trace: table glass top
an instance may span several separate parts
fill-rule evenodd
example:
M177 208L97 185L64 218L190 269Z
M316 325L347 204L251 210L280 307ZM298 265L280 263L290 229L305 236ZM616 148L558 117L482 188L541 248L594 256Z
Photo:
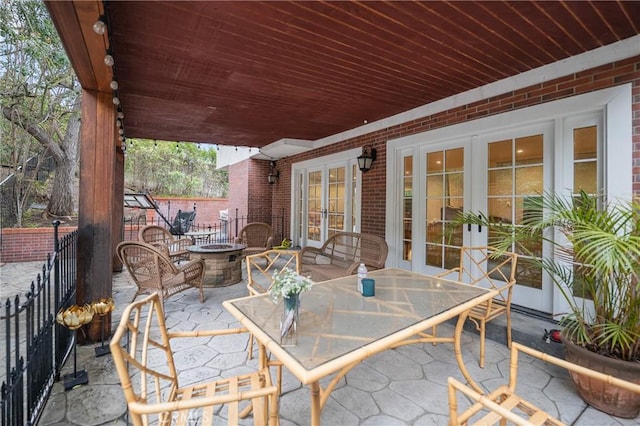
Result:
M375 297L363 297L357 290L357 280L356 275L315 284L311 290L301 295L300 318L298 325L298 345L284 349L306 369L310 370L368 344L447 311L476 297L488 294L487 290L398 269L387 269L369 272L369 277L375 279ZM232 300L231 304L267 334L274 342L279 342L279 326L283 309L282 302L276 305L267 294L253 297Z

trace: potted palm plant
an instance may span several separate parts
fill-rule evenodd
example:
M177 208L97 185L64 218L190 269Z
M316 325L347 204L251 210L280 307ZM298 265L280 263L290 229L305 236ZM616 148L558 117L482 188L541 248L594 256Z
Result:
M476 224L490 228L490 244L501 250L510 251L514 249L523 254L533 256L533 262L548 273L568 303L569 312L564 313L560 321L566 360L627 380L640 384L640 202L605 204L600 198L583 192L571 199L550 193L524 200L522 222L515 224L500 224L483 214L473 213L460 214L455 220L455 224ZM586 378L572 374L572 378L582 398L591 405L614 416L633 418L640 414L640 395L626 393L619 389L609 389L601 382L592 383ZM541 240L549 242L552 255L537 259L530 249L533 241Z

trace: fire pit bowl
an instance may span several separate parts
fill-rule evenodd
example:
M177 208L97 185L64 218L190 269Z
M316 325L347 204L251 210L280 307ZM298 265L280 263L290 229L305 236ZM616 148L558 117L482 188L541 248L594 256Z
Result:
M195 245L187 247L192 259L203 259L205 262L205 275L203 285L206 287L223 287L238 283L242 280L242 252L245 246L241 244L207 244L205 245Z

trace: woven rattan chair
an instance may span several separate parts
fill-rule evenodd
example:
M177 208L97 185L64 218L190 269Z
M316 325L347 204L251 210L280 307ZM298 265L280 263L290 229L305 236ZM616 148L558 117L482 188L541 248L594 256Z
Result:
M371 271L384 268L388 253L388 245L384 239L372 234L348 232L337 232L328 238L320 248L309 246L303 248L300 253L302 272L315 281L323 281L355 274L360 264L364 263L370 272Z
M186 247L193 245L191 238L177 238L168 230L160 226L154 225L148 225L140 229L139 234L139 239L140 241L154 245L165 245L169 252L170 257L173 262L186 261L190 260L190 254Z
M495 298L476 307L470 312L468 317L475 325L480 334L480 366L484 368L486 323L502 315L506 315L506 330L507 346L511 347L512 336L511 331L511 302L517 264L517 254L509 252L504 252L498 255L495 248L487 246L479 247L462 247L460 253L460 265L437 276L443 278L452 279L472 285L479 285L499 292ZM437 329L434 327L434 336Z
M181 265L174 264L168 256L166 247L153 245L135 241L124 241L118 245L116 251L118 256L129 272L137 285L137 291L133 297L132 302L140 294L160 293L163 300L176 293L192 288L198 289L200 296L200 301L204 302L202 282L205 270L204 260L193 260Z
M516 394L519 352L538 358L543 361L566 369L571 372L597 379L636 393L640 395L640 384L633 383L610 376L557 358L515 342L511 346L510 371L509 382L493 391L484 395L477 392L453 378L449 377L448 382L448 389L450 420L449 425L465 425L469 424L488 425L500 424L535 425L565 425L565 424L540 408L527 401L527 389L522 389L521 395ZM458 391L473 401L474 403L462 413L458 413L458 404L457 395ZM527 359L527 364L531 363Z
M208 382L181 386L178 379L178 368L175 364L171 344L177 339L183 348L186 342L182 339L203 337L210 340L214 336L218 336L242 333L244 329L201 330L195 331L167 331L161 300L157 293L126 307L119 325L110 343L111 352L116 369L127 403L130 419L135 426L155 423L162 425L212 425L215 416L226 417L229 425L236 425L243 414L253 411L254 425L278 424L278 400L277 388L271 383L268 368L262 370ZM226 410L214 414L214 409L226 404ZM205 377L211 374L210 369L200 375Z
M235 241L235 243L244 245L243 255L245 256L259 253L272 248L274 233L271 225L261 222L252 222L243 227Z

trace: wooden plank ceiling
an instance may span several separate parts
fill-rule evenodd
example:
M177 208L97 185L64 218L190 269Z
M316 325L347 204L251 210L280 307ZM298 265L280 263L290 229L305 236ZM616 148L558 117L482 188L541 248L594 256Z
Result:
M535 1L379 1L345 2L328 1L204 2L113 1L105 3L112 51L127 137L261 147L282 138L317 139L389 116L636 35L640 28L640 1L567 2Z

